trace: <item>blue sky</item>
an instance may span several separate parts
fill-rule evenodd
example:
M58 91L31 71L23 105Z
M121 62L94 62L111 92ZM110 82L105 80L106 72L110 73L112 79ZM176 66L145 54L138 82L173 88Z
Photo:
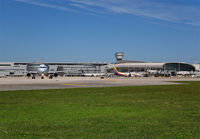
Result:
M17 61L30 62L34 61L53 62L115 62L114 53L120 51L125 53L125 59L134 60L158 62L182 62L195 63L200 62L200 0L0 0L0 61Z

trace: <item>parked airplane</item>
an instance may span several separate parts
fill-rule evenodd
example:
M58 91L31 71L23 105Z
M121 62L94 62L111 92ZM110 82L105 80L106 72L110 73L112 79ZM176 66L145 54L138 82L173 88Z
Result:
M117 70L115 66L114 69L114 74L116 75L129 77L131 76L131 73L122 73Z
M35 71L30 71L27 73L27 77L31 77L32 75L32 79L35 79L35 76L38 75L42 78L40 79L44 79L45 76L48 76L50 80L51 79L54 77L57 77L58 75L58 73L56 72L49 72L49 67L48 66L44 64L40 64L37 68L37 70Z
M119 72L116 68L115 66L114 68L114 74L119 76L132 77L132 76L135 77L137 76L140 77L143 75L138 73L133 72L135 73L132 72L126 73Z

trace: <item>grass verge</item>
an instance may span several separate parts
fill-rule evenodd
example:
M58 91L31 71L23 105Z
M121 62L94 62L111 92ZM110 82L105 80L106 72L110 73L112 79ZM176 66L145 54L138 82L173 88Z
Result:
M99 88L62 89L52 90L11 91L0 92L0 138L200 138L200 82L183 82L188 84L174 85L152 86L115 87Z

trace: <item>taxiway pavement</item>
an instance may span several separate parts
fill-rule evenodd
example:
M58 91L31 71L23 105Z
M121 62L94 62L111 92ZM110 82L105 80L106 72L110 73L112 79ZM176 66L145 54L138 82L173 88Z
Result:
M200 81L200 78L148 78L120 78L107 78L101 79L98 77L60 77L52 79L42 79L38 78L33 80L34 79L29 79L25 77L9 77L7 78L0 78L0 91L19 90L30 90L51 89L72 88L76 88L97 87L103 87L124 86L133 86L154 85L169 85L176 84L178 83L168 82L171 81Z

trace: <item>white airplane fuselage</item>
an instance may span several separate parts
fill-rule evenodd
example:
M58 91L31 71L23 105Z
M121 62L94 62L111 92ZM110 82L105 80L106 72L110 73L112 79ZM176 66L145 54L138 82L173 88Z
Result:
M43 75L43 76L47 74L48 72L48 67L44 64L42 64L38 66L38 74Z

